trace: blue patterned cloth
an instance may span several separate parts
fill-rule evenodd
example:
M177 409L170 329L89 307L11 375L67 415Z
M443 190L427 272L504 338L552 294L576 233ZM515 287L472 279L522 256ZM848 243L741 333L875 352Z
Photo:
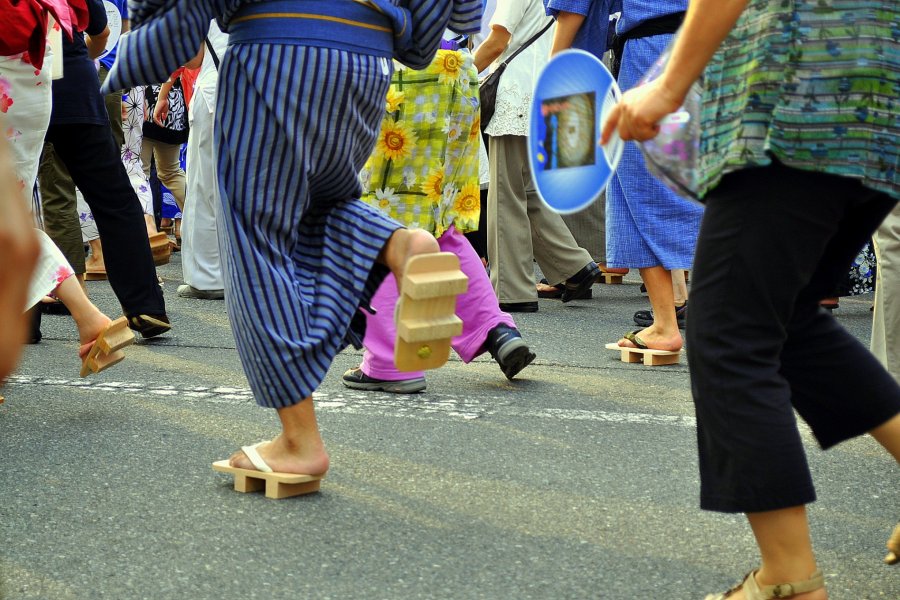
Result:
M227 32L229 24L247 7L259 4L283 5L288 0L129 0L132 32L122 38L119 47L120 56L104 84L104 92L166 81L169 75L195 55L203 43L211 20L217 17L223 30ZM479 31L483 7L482 0L453 0L438 2L426 0L368 0L362 3L352 2L343 3L349 11L362 4L372 5L373 18L383 21L395 30L394 57L402 63L415 68L425 68L431 61L447 28L457 33L467 34ZM324 10L334 11L338 3L318 0L293 0L298 12L315 15ZM341 39L335 39L336 44L353 39L353 32L351 28Z
M662 266L667 269L691 269L702 211L700 206L676 195L649 173L642 154L634 142L627 142L615 176L610 184L607 195L606 227L607 237L607 263L608 267L640 268ZM655 61L672 39L672 34L630 40L626 43L618 82L623 91L634 86Z
M335 40L336 49L295 41L271 44L253 26L254 42L231 43L221 62L215 128L219 189L222 206L218 236L223 256L227 306L240 357L258 404L274 408L288 407L308 398L321 383L335 355L348 343L361 344L363 332L359 307L367 305L388 270L375 262L389 237L401 225L359 200L361 188L357 175L374 148L392 71L389 58L339 49L345 40ZM247 5L285 6L283 0L130 0L131 16L136 29L121 42L119 60L106 82L112 89L165 79L170 71L198 52L213 16L239 30L249 21L236 22ZM464 33L478 29L482 0L403 0L372 0L384 11L391 7L410 18L410 45L394 49L399 59L414 64L431 61L448 24ZM302 18L318 15L316 2L297 1L311 10ZM297 39L303 36L302 28L295 27Z
M360 200L361 187L357 176L374 147L391 75L390 60L340 50L290 45L241 44L230 46L221 63L219 96L217 101L215 130L221 203L220 246L223 250L227 306L241 360L258 404L274 408L290 406L310 396L321 383L335 355L349 342L359 345L364 331L349 328L358 307L367 305L388 270L375 262L388 237L401 225Z
M688 0L622 0L622 14L617 24L617 33L621 35L649 20L687 10Z
M561 10L585 16L585 20L573 40L572 48L584 50L592 53L601 60L609 45L609 20L610 14L621 10L621 0L544 0L544 4L548 14L556 18Z

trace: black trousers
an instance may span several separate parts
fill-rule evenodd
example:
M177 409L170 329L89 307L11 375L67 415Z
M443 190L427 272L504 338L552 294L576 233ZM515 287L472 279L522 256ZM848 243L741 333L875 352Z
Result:
M109 125L72 124L68 125L50 125L45 141L53 144L56 153L66 166L75 184L82 192L93 213L103 245L105 264L109 281L127 316L165 315L165 303L157 279L141 205L130 183Z
M796 170L779 164L728 174L709 196L696 250L686 342L697 416L702 509L730 512L759 512L801 505L816 499L793 409L810 425L823 449L873 429L900 412L900 387L864 346L817 304L845 274L853 259L896 202L889 197L863 187L857 180Z

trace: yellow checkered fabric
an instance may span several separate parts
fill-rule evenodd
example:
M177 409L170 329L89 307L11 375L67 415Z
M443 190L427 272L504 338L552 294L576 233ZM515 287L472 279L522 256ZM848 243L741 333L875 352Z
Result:
M479 156L480 117L477 74L471 54L466 51L439 50L431 65L418 72L397 65L386 101L385 113L375 150L360 175L364 192L362 199L408 227L424 229L439 237L453 224L460 233L477 230L480 211Z

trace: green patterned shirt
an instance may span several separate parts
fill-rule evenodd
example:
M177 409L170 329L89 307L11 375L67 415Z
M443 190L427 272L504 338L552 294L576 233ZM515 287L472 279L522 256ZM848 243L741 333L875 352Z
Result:
M791 167L861 179L866 186L900 199L898 173L900 150L900 3L896 0L752 0L737 25L706 70L702 115L703 133L700 142L699 184L701 197L716 185L724 174L742 168L771 164L773 157Z

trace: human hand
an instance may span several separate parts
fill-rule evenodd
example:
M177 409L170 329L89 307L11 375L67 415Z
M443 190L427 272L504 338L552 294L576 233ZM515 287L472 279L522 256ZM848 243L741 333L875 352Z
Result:
M617 129L619 137L624 141L644 141L654 138L659 132L659 122L680 107L683 101L665 87L663 77L646 84L630 90L623 95L619 103L615 106L605 124L601 137L601 143L606 144Z
M168 105L168 96L161 93L153 111L153 121L160 126L164 126L168 113L169 106Z

